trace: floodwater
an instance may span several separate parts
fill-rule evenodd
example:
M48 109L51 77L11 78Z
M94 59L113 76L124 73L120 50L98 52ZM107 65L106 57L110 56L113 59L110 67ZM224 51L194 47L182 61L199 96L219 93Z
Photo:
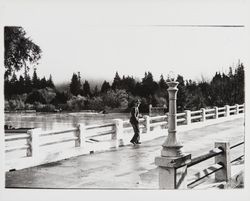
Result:
M97 113L77 112L73 112L69 113L63 112L61 113L5 113L5 123L12 126L16 128L40 128L43 130L58 130L75 127L76 124L81 123L85 125L92 125L112 122L112 119L120 119L125 120L129 118L129 113L117 113L101 114Z

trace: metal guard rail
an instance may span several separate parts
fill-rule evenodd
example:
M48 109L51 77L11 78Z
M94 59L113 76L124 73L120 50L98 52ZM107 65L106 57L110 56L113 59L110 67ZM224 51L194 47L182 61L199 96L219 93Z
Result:
M222 169L223 169L224 166L222 164L218 163L216 164L215 164L206 169L207 170L211 170L209 173L205 174L199 178L194 180L187 184L188 187L191 188L195 187L196 186L200 184L194 185L194 184L200 181L210 175Z
M202 155L192 159L190 160L192 161L187 164L187 167L190 167L204 161L209 159L215 156L219 155L223 153L223 150L219 149L220 148L216 148L212 150L209 153L205 154ZM212 170L206 174L203 175L197 179L192 180L187 186L190 188L197 186L194 184L200 181L206 177L224 168L223 164L219 163L217 163L205 169L208 170ZM240 142L230 147L230 150L243 144L244 144L244 142ZM244 155L240 155L240 156L229 162L232 163L238 160L243 157L244 157Z
M219 155L223 153L223 150L219 149L220 148L216 148L210 151L210 152L197 157L192 159L191 160L187 165L187 167L192 167L192 166L202 162L211 158L215 156Z

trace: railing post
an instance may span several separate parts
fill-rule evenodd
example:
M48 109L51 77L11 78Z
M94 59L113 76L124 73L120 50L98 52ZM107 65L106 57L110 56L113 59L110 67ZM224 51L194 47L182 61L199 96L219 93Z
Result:
M215 106L214 108L215 112L215 114L214 118L217 119L218 119L218 107Z
M229 105L225 105L225 117L229 117L230 115L230 106Z
M77 126L77 130L75 134L77 138L75 142L75 147L85 147L85 125L83 124L78 124Z
M30 136L27 141L27 142L29 146L29 147L27 151L27 155L28 157L32 157L34 161L37 161L39 158L39 135L41 132L41 128L37 128L29 130L27 132Z
M146 133L150 132L150 117L147 115L144 116L145 122L145 129Z
M149 107L149 116L152 116L152 104L150 104Z
M205 108L201 108L201 114L202 118L201 116L201 121L204 121L202 122L206 121L206 109Z
M234 105L236 106L236 112L235 113L236 115L239 114L239 105L238 104Z
M231 164L230 147L230 143L228 142L216 142L215 144L215 148L219 148L223 150L223 153L217 156L215 156L215 162L216 164L219 163L222 165L223 165L223 169L220 170L215 173L215 180L218 181L224 181L228 182L230 180L231 176Z
M122 140L123 128L123 120L119 119L114 119L115 127L115 132L116 133L112 134L112 140L116 140L116 147L119 147L124 145L123 138Z
M192 124L191 123L191 111L189 110L185 110L186 116L185 114L186 122L185 120L186 125Z

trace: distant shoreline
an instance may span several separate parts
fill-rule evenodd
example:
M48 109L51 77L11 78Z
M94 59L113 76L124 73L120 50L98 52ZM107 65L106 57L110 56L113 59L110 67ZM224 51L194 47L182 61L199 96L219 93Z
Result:
M9 111L5 111L3 112L7 114L14 113L78 113L95 114L102 114L119 113L129 113L125 110L121 110L121 109L119 110L115 109L113 110L104 111L88 110L71 111L63 110L59 111L59 110L48 112L42 112L34 110L21 110Z

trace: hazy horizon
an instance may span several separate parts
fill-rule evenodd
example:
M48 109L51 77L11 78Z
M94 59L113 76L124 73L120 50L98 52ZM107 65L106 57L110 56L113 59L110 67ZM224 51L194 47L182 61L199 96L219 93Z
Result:
M239 59L244 63L247 59L245 38L246 33L244 24L245 20L244 5L243 1L233 1L227 2L227 7L217 1L188 3L182 0L165 2L158 0L153 2L149 1L142 2L138 0L125 2L120 1L116 2L111 0L103 2L99 1L72 1L71 3L63 1L41 2L35 3L28 0L21 4L14 0L10 0L5 6L4 21L6 26L22 26L33 41L40 46L43 52L36 69L39 77L52 75L54 83L58 84L70 81L73 73L80 72L83 80L94 81L112 81L116 71L122 76L132 76L139 79L143 78L145 72L150 71L153 75L155 80L159 80L161 73L165 78L170 71L182 75L185 79L200 80L204 78L209 81L216 72L227 72L229 67L236 65ZM22 9L28 11L23 16ZM223 9L223 15L220 14Z

